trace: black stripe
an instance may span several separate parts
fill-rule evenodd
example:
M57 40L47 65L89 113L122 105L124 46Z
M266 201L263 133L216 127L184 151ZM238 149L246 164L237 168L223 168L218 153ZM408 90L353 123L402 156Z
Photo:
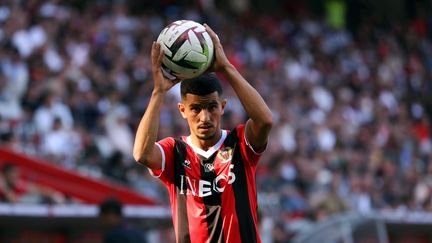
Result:
M243 161L239 145L238 140L239 139L236 134L236 130L234 129L227 138L224 146L229 146L234 148L232 162L234 165L233 172L236 176L236 180L232 185L234 193L235 201L235 205L239 226L241 241L249 243L256 242L257 240L257 234L252 214L252 209L249 200L249 196L247 179Z
M171 47L167 46L165 43L165 45L171 52L172 53L172 57L170 58L174 57L174 56L180 48L184 43L184 42L188 41L188 30L187 30L181 34L172 44Z
M180 60L176 61L172 60L172 59L176 54L183 44L187 41L189 41L188 33L190 29L186 29L172 44L171 47L170 47L165 44L164 44L171 52L171 57L166 54L164 55L168 58L173 62L178 65L186 68L193 69L198 69L198 68L188 63L185 59L186 56L182 57Z
M188 219L187 206L186 189L183 194L180 194L182 182L181 174L183 176L183 180L185 180L184 177L186 175L185 170L183 164L187 154L186 149L186 145L181 140L175 139L174 154L174 173L176 190L177 208L177 229L178 237L177 242L190 242L190 236ZM183 188L187 188L185 183L187 182L183 181Z
M201 67L197 67L189 63L189 61L185 60L186 56L183 57L179 60L178 61L170 60L174 63L184 68L193 69L198 69ZM204 65L206 63L204 62L200 65Z
M208 232L210 243L216 243L223 242L224 238L223 233L223 228L221 214L221 194L211 189L213 185L210 185L210 189L211 195L203 197L203 201L205 205L206 211L206 219L208 227ZM200 171L201 179L209 182L213 182L216 177L216 174L214 170L206 170L205 165L208 164L214 164L214 160L216 156L216 153L207 160L201 160Z

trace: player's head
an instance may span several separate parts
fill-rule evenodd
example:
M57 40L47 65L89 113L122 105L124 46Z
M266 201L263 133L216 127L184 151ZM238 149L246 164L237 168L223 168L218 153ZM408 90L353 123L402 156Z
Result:
M217 135L220 130L220 124L221 118L227 101L222 98L223 91L219 79L213 74L205 74L196 78L184 80L181 83L181 92L182 102L178 104L179 109L182 115L188 122L190 128L191 134L202 140L211 140Z
M99 215L102 221L102 224L109 227L114 226L120 223L122 219L122 203L116 199L114 198L109 198L102 202L99 207Z
M223 90L219 80L216 75L212 74L208 73L210 74L205 74L197 77L195 78L183 80L181 83L181 93L182 99L185 99L187 94L191 94L195 95L204 96L210 94L214 92L217 92L219 97L221 97L223 93Z
M10 162L7 162L3 165L2 170L1 169L4 178L8 184L15 184L15 182L19 179L20 173L18 167Z

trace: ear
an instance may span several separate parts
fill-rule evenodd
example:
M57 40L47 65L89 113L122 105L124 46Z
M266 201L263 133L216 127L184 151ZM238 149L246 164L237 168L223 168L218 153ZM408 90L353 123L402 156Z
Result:
M224 110L226 106L227 102L226 98L225 100L224 98L221 103L222 109L221 114L223 115L224 114Z
M186 112L186 108L184 104L182 103L178 103L178 108L183 118L185 119L187 118L186 114L185 110Z

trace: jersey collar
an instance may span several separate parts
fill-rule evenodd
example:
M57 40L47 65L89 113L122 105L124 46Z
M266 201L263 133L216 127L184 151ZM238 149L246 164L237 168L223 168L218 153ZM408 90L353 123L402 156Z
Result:
M227 136L227 132L226 130L222 130L221 138L219 140L216 144L211 147L206 151L198 147L193 144L190 136L189 135L186 139L186 143L192 148L194 152L206 158L207 159L213 155L220 147L224 141Z

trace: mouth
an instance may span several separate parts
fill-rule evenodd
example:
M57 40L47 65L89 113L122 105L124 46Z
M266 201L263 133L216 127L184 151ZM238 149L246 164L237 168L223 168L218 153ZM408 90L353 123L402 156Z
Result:
M200 130L204 130L207 131L211 129L213 126L209 125L200 125L202 126L198 126L199 131Z

